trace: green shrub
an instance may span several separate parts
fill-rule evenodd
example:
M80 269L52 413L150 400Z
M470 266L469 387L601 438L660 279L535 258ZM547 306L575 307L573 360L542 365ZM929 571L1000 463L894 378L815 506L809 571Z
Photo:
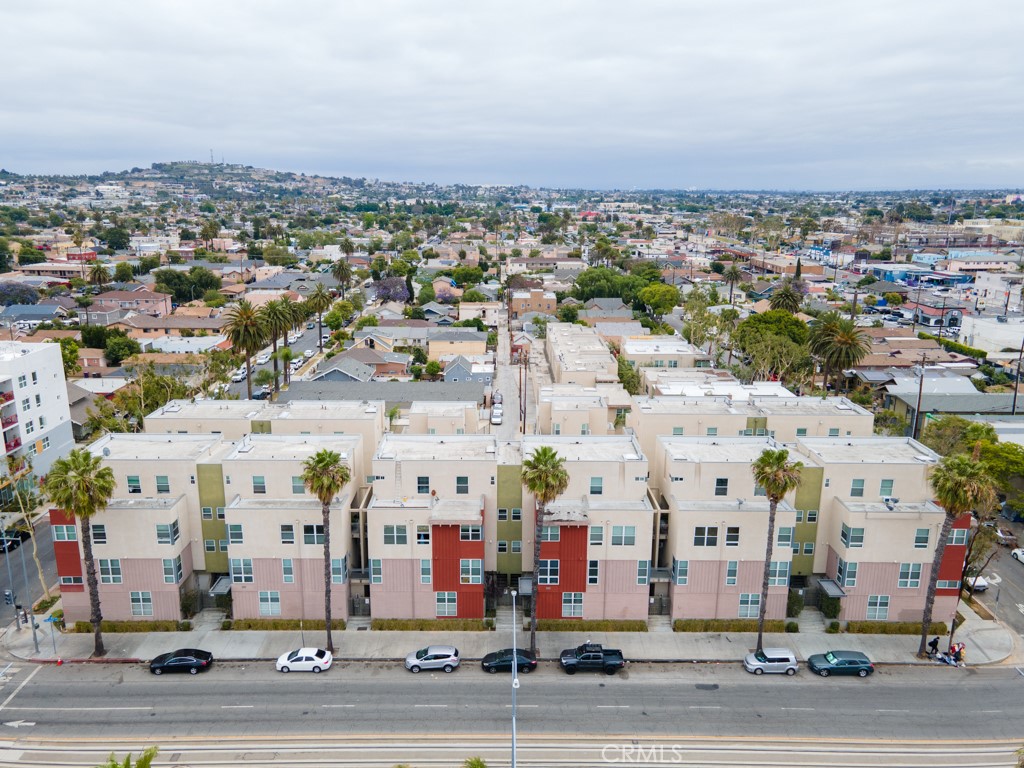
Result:
M371 619L371 630L380 631L490 631L483 620L475 619Z
M896 622L874 621L854 621L848 622L846 632L853 634L907 635L921 634L921 622ZM946 624L942 622L933 622L928 634L941 636L948 634L949 630Z
M235 619L229 623L232 630L242 631L249 630L277 631L306 629L317 630L324 630L326 625L324 620L271 619ZM332 628L338 630L344 630L346 626L346 621L336 618L332 623Z
M840 631L840 625L838 621L833 621L829 623L826 629L826 633L831 634L838 634Z
M538 621L538 631L601 632L648 632L647 622L642 620L571 620L550 619Z
M835 619L839 616L841 609L840 599L834 598L823 595L821 598L820 609L824 617L830 619Z
M111 621L103 620L101 624L101 631L112 633L137 633L160 632L171 632L182 631L182 625L188 623L169 620L143 621ZM93 628L91 622L85 621L78 621L68 630L75 633L93 633Z
M703 633L712 632L756 632L758 627L757 619L688 619L684 620L677 620L672 624L675 632L699 632ZM781 620L767 620L764 627L765 632L778 633L785 632L785 622Z
M792 590L788 593L787 604L787 609L786 616L789 618L795 618L800 614L804 607L805 602L803 597L798 591Z
M60 595L54 595L49 598L42 599L34 605L33 610L35 614L44 614L55 604L60 600Z
M982 360L986 359L988 353L984 350L970 347L961 343L922 332L918 332L919 339L929 339L937 341L940 346L946 351L961 354Z
M232 629L233 623L231 619L227 619L222 621L221 630L227 631Z
M799 633L799 624L794 621L790 621L785 623L785 633Z

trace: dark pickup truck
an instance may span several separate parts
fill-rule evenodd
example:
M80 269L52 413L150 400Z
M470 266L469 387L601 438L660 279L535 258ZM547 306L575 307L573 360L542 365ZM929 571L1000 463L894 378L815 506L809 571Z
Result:
M626 665L621 650L605 649L599 644L587 644L581 645L576 648L563 650L560 655L560 663L565 672L570 675L575 674L577 670L590 671L602 671L608 675L613 675Z

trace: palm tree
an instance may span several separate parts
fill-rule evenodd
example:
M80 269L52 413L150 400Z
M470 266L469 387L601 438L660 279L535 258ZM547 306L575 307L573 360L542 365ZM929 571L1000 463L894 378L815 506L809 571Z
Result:
M346 291L353 274L351 264L345 259L339 259L333 263L331 270L331 274L339 283L343 300L346 296ZM351 241L346 238L349 244L351 247ZM342 245L344 246L344 240Z
M742 281L743 277L743 273L737 264L733 263L723 272L723 277L729 286L729 303L733 304L733 293L735 285Z
M816 341L812 343L812 353L818 354L824 362L825 370L837 372L857 365L871 351L871 343L866 333L855 325L854 321L849 318L839 316L835 313L826 313L830 315L836 314L835 318L828 321ZM827 380L822 384L827 390ZM816 336L812 330L812 339Z
M945 511L944 519L938 536L930 574L922 622L922 628L918 656L925 657L927 640L931 627L939 571L948 537L953 524L964 515L979 507L986 514L995 502L995 484L986 466L965 454L944 457L931 471L930 482L936 501Z
M227 320L223 330L236 350L241 350L245 357L247 392L248 399L252 400L252 357L266 341L266 330L263 320L262 313L249 302L244 299L230 309L226 316Z
M781 309L786 311L794 315L799 310L803 300L803 296L792 280L786 280L783 281L777 289L772 294L769 299L772 310Z
M325 598L325 622L327 638L327 651L334 652L332 633L332 564L330 548L330 514L332 501L351 479L350 470L342 461L338 453L325 449L319 451L304 462L302 478L305 487L318 498L322 506Z
M102 466L102 458L92 454L88 449L74 449L64 457L55 461L45 478L44 489L52 505L72 514L80 521L83 553L86 569L86 578L90 601L90 618L94 631L94 655L101 658L105 653L101 631L102 618L95 561L93 556L91 519L101 509L105 507L114 494L116 483L111 467Z
M322 314L332 305L332 298L329 292L324 285L318 283L315 289L307 299L306 302L311 311L317 314L317 320L319 344L319 351L323 353Z
M548 446L540 446L535 450L530 458L524 461L521 476L521 483L534 495L536 504L533 559L534 567L534 581L531 611L531 633L530 644L532 652L536 653L537 610L539 593L538 587L540 563L542 529L547 505L563 493L568 487L569 475L564 466L564 459L559 456L556 450Z
M821 362L823 374L823 387L826 391L830 372L830 359L828 352L831 346L831 339L835 336L839 322L843 319L837 311L829 311L812 320L809 325L809 352ZM812 389L814 383L812 378Z
M154 760L158 753L158 747L152 746L145 749L133 763L131 754L126 755L123 761L119 761L112 752L107 761L98 768L151 768Z
M90 268L88 278L90 284L97 286L102 290L104 286L110 279L110 274L105 265L98 263L94 263Z
M764 489L769 502L769 513L763 581L759 606L757 650L761 651L763 647L763 634L767 604L775 531L776 514L778 505L785 495L800 486L802 463L790 461L788 449L765 449L752 466L753 477L757 485Z
M291 324L291 313L281 300L272 300L262 307L260 315L264 328L272 343L273 379L275 392L280 391L279 378L278 336L287 332Z

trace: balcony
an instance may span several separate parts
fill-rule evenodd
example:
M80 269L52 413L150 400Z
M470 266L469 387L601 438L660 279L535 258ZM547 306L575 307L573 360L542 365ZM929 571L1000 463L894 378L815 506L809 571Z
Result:
M6 429L15 425L18 423L18 418L16 413L9 416L0 419L0 425L2 425L2 428L6 430Z
M5 403L10 403L14 402L14 393L11 391L2 391L0 394L0 402Z
M17 449L21 447L22 443L19 437L13 440L5 443L6 453L10 453Z

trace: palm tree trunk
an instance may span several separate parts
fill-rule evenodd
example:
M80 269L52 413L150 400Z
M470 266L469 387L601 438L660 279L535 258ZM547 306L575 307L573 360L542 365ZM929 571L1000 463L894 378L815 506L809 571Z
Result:
M279 362L277 354L278 347L276 335L272 340L272 353L274 382L274 388L275 392L280 392L279 371Z
M251 350L246 349L246 373L247 395L248 399L252 401L252 381Z
M322 354L323 350L323 344L322 321L322 311L318 311L318 324L319 350Z
M94 656L101 657L105 655L101 629L102 617L95 563L92 546L91 520L87 517L81 517L83 555L86 568L86 579L90 602L90 618L94 631Z
M534 563L534 578L531 611L531 623L530 644L531 652L537 655L536 636L538 617L540 556L541 552L541 534L546 506L539 503L536 506L533 559Z
M940 566L942 561L947 540L955 518L946 513L939 535L931 569L922 620L922 627L919 648L917 654L919 658L926 658L927 639L930 632ZM955 621L955 614L952 620Z
M729 287L730 285L729 300L730 305L734 304L733 303L733 296L734 284L730 280Z
M773 552L776 519L777 501L770 499L765 561L758 619L757 651L761 651L763 647L763 633L766 614L769 586L771 563Z
M322 504L324 545L324 570L325 604L326 649L333 654L334 650L332 632L332 596L331 592L332 580L332 568L330 548L330 504Z

